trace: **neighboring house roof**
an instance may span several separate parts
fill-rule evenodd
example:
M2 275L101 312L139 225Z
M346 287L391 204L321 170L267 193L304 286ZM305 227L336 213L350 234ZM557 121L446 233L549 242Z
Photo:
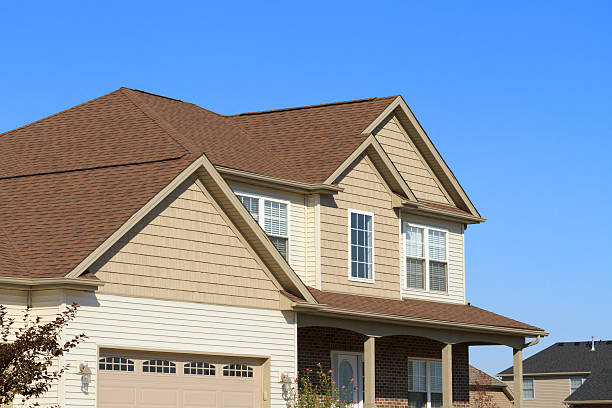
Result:
M612 341L595 341L595 350L591 351L592 343L588 341L584 342L562 342L556 343L523 361L523 370L525 375L534 374L589 374L584 384L568 397L565 401L612 401ZM513 374L513 369L510 367L498 374L502 376L508 376Z
M402 317L406 320L426 321L452 325L476 325L480 327L490 326L496 328L504 328L521 330L528 333L540 332L544 333L542 329L508 318L468 304L459 304L411 299L400 300L322 291L312 287L308 287L317 302L332 309L363 313L373 315L382 315Z
M524 374L561 373L587 373L592 372L598 369L612 367L612 341L595 341L595 351L591 351L591 341L584 342L562 342L556 343L524 360L523 363L523 370ZM514 374L512 366L497 374L501 376Z
M592 373L580 387L573 393L564 400L573 404L587 403L594 401L605 401L609 403L612 402L612 366Z
M475 385L485 380L488 386L504 388L508 386L498 379L471 365L469 367L469 385Z

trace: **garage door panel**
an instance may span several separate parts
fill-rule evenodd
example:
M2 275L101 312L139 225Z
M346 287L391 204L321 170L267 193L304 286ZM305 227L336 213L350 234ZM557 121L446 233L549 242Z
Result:
M253 392L244 392L230 391L222 392L222 396L223 402L222 406L225 408L250 408L254 407L254 402L255 396Z
M151 353L115 350L103 350L99 364L99 392L98 407L104 408L260 408L262 391L261 369L262 359L192 355ZM168 367L173 367L172 372L168 372Z
M217 399L216 394L218 393L214 390L202 391L188 389L183 394L183 404L184 408L217 408Z

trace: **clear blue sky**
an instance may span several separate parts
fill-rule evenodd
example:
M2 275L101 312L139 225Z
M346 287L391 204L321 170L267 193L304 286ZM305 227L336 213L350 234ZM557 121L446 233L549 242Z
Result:
M472 303L539 326L552 333L534 351L556 342L612 337L612 241L611 237L612 135L612 3L607 1L445 2L402 1L390 2L268 2L260 4L229 2L34 2L6 1L0 2L0 131L8 130L124 86L137 88L185 100L224 114L402 93L487 222L466 230L467 296ZM471 349L471 362L492 373L511 365L511 351L504 346Z

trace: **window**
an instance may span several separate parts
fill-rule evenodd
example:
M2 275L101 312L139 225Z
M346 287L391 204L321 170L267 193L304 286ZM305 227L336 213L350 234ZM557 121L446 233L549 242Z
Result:
M405 255L405 286L408 288L414 288L442 292L446 292L447 288L447 232L420 226L413 225L405 222L404 227Z
M184 364L184 375L206 375L215 376L215 366L206 362L197 361L199 362L190 362Z
M534 379L532 378L523 378L523 399L526 400L533 400L535 397L534 383Z
M582 377L570 377L570 394L574 393L582 384Z
M253 378L253 368L245 364L231 364L223 367L223 376L238 377Z
M288 258L288 243L289 239L288 232L288 204L284 202L270 200L260 197L237 194L238 198L253 217L261 226L264 230L273 244L286 259Z
M143 373L168 373L172 374L176 373L176 364L167 360L149 360L143 362Z
M123 357L105 357L99 359L99 369L109 371L121 371L134 372L134 363L133 361Z
M413 360L408 360L408 404L409 408L424 408L428 407L435 408L442 408L442 363L439 361Z
M350 278L355 280L368 281L373 281L373 213L360 212L353 210L349 210L350 258Z

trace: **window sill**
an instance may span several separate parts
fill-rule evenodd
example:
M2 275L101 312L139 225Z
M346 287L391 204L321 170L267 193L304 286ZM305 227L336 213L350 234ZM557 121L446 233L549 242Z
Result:
M404 292L409 292L427 294L431 294L445 296L449 296L449 292L447 291L440 291L428 290L419 288L403 287L402 290Z
M374 279L357 278L353 277L349 277L349 281L364 283L374 284L375 283Z

